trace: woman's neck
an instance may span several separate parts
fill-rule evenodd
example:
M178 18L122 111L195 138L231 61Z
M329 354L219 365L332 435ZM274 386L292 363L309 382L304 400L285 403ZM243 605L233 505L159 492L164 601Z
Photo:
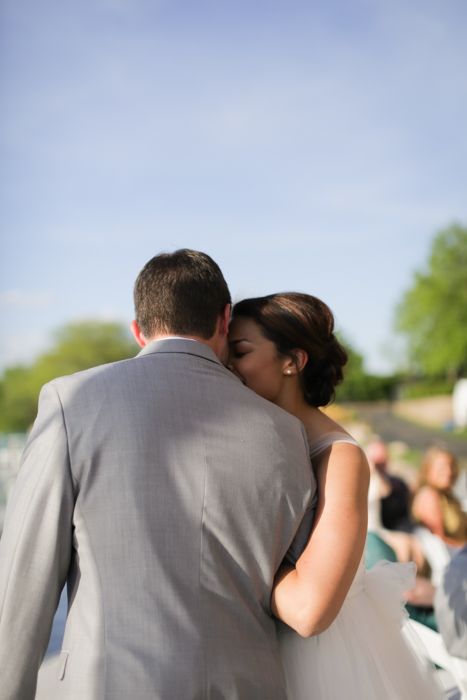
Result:
M305 401L301 390L290 391L280 397L276 404L300 420L303 424L309 439L313 439L315 431L322 432L322 418L326 418L318 408L312 406Z
M338 432L346 432L343 428L318 408L310 405L305 401L302 391L297 387L296 391L292 389L284 393L274 402L279 406L299 419L303 424L309 440L314 441L324 434L335 431Z
M277 396L274 402L280 407L298 418L304 423L304 419L311 407L306 403L301 390L298 385L294 385L290 384Z

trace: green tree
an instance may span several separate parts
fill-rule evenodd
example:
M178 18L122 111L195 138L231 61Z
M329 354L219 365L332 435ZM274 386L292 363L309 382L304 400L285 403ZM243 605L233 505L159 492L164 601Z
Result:
M438 233L434 239L429 260L424 270L416 272L412 286L404 295L396 310L396 329L407 337L409 357L414 369L429 375L454 376L467 367L467 228L457 225L453 225Z
M396 377L390 376L388 377L369 374L365 369L363 356L349 343L347 339L340 337L340 340L347 352L348 356L348 361L344 368L344 379L342 384L337 387L336 396L337 401L368 401L392 398L397 381Z
M127 358L135 355L138 348L123 324L97 321L84 321L67 325L59 329L55 335L55 341L50 350L39 356L32 365L7 368L0 381L0 431L7 432L24 431L33 423L37 410L37 399L41 386L53 378L89 368L94 366Z

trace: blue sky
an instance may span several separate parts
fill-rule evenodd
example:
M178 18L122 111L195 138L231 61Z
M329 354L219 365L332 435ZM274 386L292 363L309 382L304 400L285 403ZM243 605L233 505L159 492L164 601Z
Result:
M69 321L86 318L131 320L133 281L145 261L160 251L189 246L210 253L223 268L234 298L293 289L318 295L331 305L341 330L366 357L368 369L383 373L399 363L401 346L392 329L394 308L416 269L424 265L435 231L455 221L467 224L467 45L465 38L467 7L463 1L341 0L323 1L131 0L3 0L1 7L1 191L0 367L31 360L49 344L52 330Z

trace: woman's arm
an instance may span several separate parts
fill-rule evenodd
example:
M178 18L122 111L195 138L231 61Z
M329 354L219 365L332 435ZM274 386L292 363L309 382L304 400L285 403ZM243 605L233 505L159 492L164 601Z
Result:
M316 467L319 499L316 523L308 544L294 567L286 567L279 572L272 595L272 610L276 616L305 638L320 633L330 625L338 614L353 580L364 550L367 527L367 497L369 481L369 467L363 452L359 447L346 443L336 443L325 454Z

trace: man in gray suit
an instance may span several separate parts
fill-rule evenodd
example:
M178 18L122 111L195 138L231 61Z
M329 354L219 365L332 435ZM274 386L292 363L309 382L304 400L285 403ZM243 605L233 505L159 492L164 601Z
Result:
M142 270L135 285L136 320L132 329L142 349L137 357L54 380L42 389L37 417L26 448L18 478L8 508L0 552L0 700L33 700L38 670L48 642L53 617L63 585L68 585L69 608L62 651L49 697L63 700L284 700L285 692L269 599L275 573L292 543L306 538L307 515L314 486L303 428L295 418L251 392L226 368L230 295L220 269L209 256L195 251L183 250L154 257Z

